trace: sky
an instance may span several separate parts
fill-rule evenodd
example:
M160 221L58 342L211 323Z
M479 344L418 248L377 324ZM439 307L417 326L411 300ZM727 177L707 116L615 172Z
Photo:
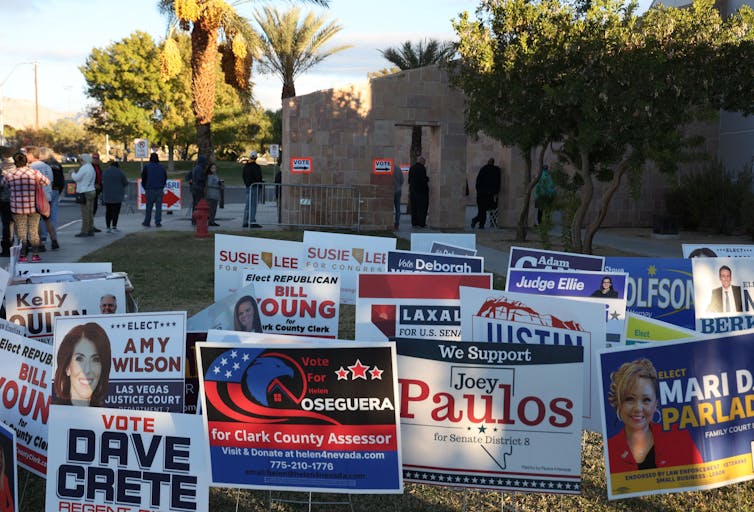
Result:
M139 30L147 32L157 41L162 40L167 32L167 20L157 9L158 0L0 0L0 18L4 22L0 35L0 92L4 98L34 99L34 67L30 62L37 61L39 105L67 112L82 112L91 101L86 97L84 80L79 69L94 48L105 48ZM333 38L328 46L353 45L350 49L334 54L296 80L297 95L314 91L367 80L367 73L390 66L377 50L428 37L443 40L453 39L451 20L464 10L473 11L477 3L467 0L330 0L330 9L323 9L311 4L298 3L303 12L314 10L336 20L344 29ZM279 109L282 84L275 75L262 75L253 70L254 97L265 108ZM255 5L268 5L284 10L293 4L283 1L255 2L241 2L236 8L241 15L251 18Z

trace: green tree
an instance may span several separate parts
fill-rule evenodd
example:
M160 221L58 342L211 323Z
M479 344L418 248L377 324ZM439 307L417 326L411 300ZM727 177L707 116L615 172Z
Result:
M379 51L383 56L387 60L400 70L414 69L434 64L445 64L455 55L455 44L448 42L443 42L433 39L426 39L415 43L406 40L400 47L390 47ZM410 154L410 158L412 165L422 153L422 126L413 126Z
M281 100L295 96L295 79L302 74L331 55L351 47L348 45L343 45L328 49L322 47L343 28L334 21L327 23L326 16L317 16L311 11L301 20L299 8L293 8L283 12L270 7L265 7L260 11L255 12L254 17L260 28L260 57L258 61L258 67L262 72L277 75L282 82Z
M255 36L248 22L238 14L233 6L224 0L159 0L159 7L165 13L183 29L191 32L191 64L192 106L194 112L199 153L210 157L212 150L211 124L214 114L216 85L214 71L219 51L223 54L227 81L240 90L248 89L251 66L251 52ZM327 6L329 0L309 0L314 3Z
M531 6L524 0L483 2L474 21L464 14L453 24L461 40L459 47L462 64L454 69L454 80L467 96L466 127L471 132L481 131L506 144L527 148L557 140L556 153L580 178L579 203L570 229L574 249L591 253L593 239L623 178L636 185L645 163L652 161L662 171L673 172L688 153L690 141L683 136L683 127L716 111L724 97L727 84L715 71L726 65L720 45L733 41L730 23L724 23L709 0L696 1L691 9L655 8L640 18L635 13L636 4L610 0L584 4L582 9L554 0ZM607 182L594 216L585 221L594 196L595 179Z

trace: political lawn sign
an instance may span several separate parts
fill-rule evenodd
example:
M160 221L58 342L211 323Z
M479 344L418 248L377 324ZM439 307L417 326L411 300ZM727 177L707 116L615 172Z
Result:
M243 271L248 270L287 270L291 271L302 270L301 261L303 253L303 244L299 242L230 235L216 234L214 242L214 300L218 301L238 290L241 282Z
M606 341L611 345L625 344L625 325L626 303L625 299L627 274L611 272L561 271L509 268L507 276L506 285L508 291L562 297L570 297L576 300L601 303L605 308L604 318L606 322ZM604 285L607 281L611 282L609 289Z
M520 492L579 494L581 490L581 419L583 346L512 345L467 342L461 343L420 340L398 340L401 430L402 434L404 479L418 483L464 487L475 487Z
M47 343L52 343L55 318L62 317L94 315L100 313L100 298L104 295L114 295L118 304L122 304L125 312L125 288L123 279L95 279L97 280L12 285L8 287L5 299L6 315L8 320L25 328L28 337Z
M303 239L304 253L301 269L307 272L316 271L340 274L341 286L340 298L342 303L355 305L358 276L363 273L384 272L387 259L387 252L396 248L396 238L305 231Z
M425 272L448 273L480 273L484 271L484 258L473 256L463 256L448 254L421 253L406 251L389 251L387 257L387 263L386 268L387 272Z
M22 277L32 275L49 274L53 277L60 277L63 281L67 275L76 274L108 274L112 273L112 262L60 263L51 262L33 263L22 263L16 262L14 278Z
M410 250L414 252L432 252L433 245L437 243L468 249L476 251L476 235L467 233L411 233L411 239Z
M600 356L604 443L607 474L608 498L615 499L662 493L708 489L752 479L754 475L752 455L752 432L754 428L754 414L751 403L754 375L753 333L735 335L719 335L696 341L648 344L603 351ZM643 457L638 445L629 444L637 429L633 425L637 413L628 398L637 394L642 397L641 424L649 424L655 453ZM657 386L648 378L633 381L623 380L622 375L628 375L639 367L644 374L657 374ZM617 396L622 397L620 404L608 397L613 378Z
M58 369L58 355L62 347L72 343L74 350L80 338L78 334L82 329L94 344L97 357L112 364L102 364L99 380L106 385L102 406L122 409L173 412L184 412L184 402L186 312L155 312L77 317L56 317L55 325L53 373ZM53 403L70 403L71 399L67 397L59 397L53 390ZM111 356L109 362L101 353L110 350ZM59 374L63 378L64 373L54 373L56 379ZM100 338L93 341L92 336Z
M685 328L653 318L635 313L627 312L626 331L626 344L630 345L642 343L654 343L700 338L701 334L694 330Z
M451 255L470 256L474 256L478 253L476 249L472 249L466 248L444 243L437 242L433 242L429 252L435 254Z
M167 179L165 186L163 190L162 209L164 211L180 211L182 208L181 198L182 200L182 187L180 179ZM137 188L139 192L137 196L137 210L146 210L146 193L142 185L141 179L137 179Z
M92 511L135 512L154 511L177 512L209 510L209 482L207 445L201 416L148 411L125 411L117 409L52 405L50 415L50 470L47 477L46 508L47 512L74 511Z
M696 330L703 334L722 333L754 329L754 257L726 257L710 258L691 258L695 298Z
M556 251L512 246L509 252L509 257L508 268L535 269L553 270L574 271L594 271L598 272L603 270L604 258L605 257Z
M605 272L623 272L628 273L626 289L626 307L629 312L651 317L688 329L695 329L694 285L692 275L692 264L689 259L679 258L610 257L605 257Z
M0 367L0 393L3 398L3 406L0 410L0 419L16 432L18 464L39 476L44 477L47 471L48 425L52 381L52 347L48 345L5 330L0 336L0 353L3 363Z
M754 245L718 244L684 244L682 246L682 253L684 258L707 257L742 257L749 258L754 257Z
M601 427L599 418L600 396L596 371L596 357L598 350L606 348L605 335L604 306L596 303L580 303L576 308L572 299L464 287L460 287L462 341L487 342L495 345L508 344L518 347L522 344L552 346L578 346L584 349L582 411L585 430L599 431Z
M492 287L492 275L480 273L474 274L420 273L388 273L360 274L356 312L355 338L359 340L384 341L405 338L445 340L461 340L460 287L465 286L481 288L489 291Z
M18 476L18 468L16 462L17 453L16 444L16 438L14 430L0 421L0 447L2 458L3 470L0 476L1 487L0 488L0 506L3 510L12 512L18 510L18 492L17 488Z
M257 300L263 332L292 335L319 336L326 338L337 338L340 302L340 275L321 272L278 272L247 270L242 274L242 285L253 284L254 294Z
M263 344L213 343L197 343L202 392L202 411L210 447L213 485L258 489L274 489L294 491L359 493L398 493L402 492L401 465L401 446L399 436L395 366L395 348L389 343L363 343L342 341L336 344L278 343Z

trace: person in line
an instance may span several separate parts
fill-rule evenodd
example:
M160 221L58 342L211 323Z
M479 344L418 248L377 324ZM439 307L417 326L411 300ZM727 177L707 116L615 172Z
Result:
M403 172L398 165L395 165L393 169L394 199L394 229L399 230L399 225L401 213L401 199L402 189L404 181Z
M471 221L471 227L473 228L478 224L480 229L484 229L486 223L487 211L497 209L497 203L496 196L499 194L501 182L501 170L499 166L494 165L494 159L490 158L485 166L480 168L477 176L475 185L476 189L477 215Z
M43 156L45 162L51 167L53 174L52 189L50 201L50 219L55 230L57 233L60 201L65 189L65 176L63 166L55 158L52 151L48 148L44 148Z
M618 298L619 296L617 291L613 287L612 280L610 276L606 276L602 278L602 279L600 288L592 293L590 297L607 298Z
M258 200L258 196L261 190L260 185L253 185L264 182L261 168L257 163L257 151L252 151L248 162L242 167L242 176L246 189L246 201L242 226L243 227L261 228L262 226L256 223L256 213Z
M425 165L426 161L424 157L420 155L415 164L410 167L408 175L410 207L411 211L412 227L426 227L426 220L428 209L428 200L429 192L427 171Z
M724 265L719 268L718 274L721 286L712 290L708 307L706 312L721 313L738 313L743 312L741 296L741 286L731 285L732 277L732 272L729 266Z
M162 204L163 200L164 189L167 182L167 173L164 167L159 163L159 159L157 153L152 153L147 164L142 171L141 177L146 197L146 208L145 217L142 225L145 227L150 227L153 206L155 210L154 218L156 227L161 227Z
M547 165L544 165L542 171L541 176L535 187L534 191L535 207L537 211L537 225L542 224L542 221L545 210L552 208L557 193Z
M94 236L93 221L93 206L96 199L96 192L95 188L96 174L94 168L91 163L91 155L82 153L81 158L83 164L78 170L71 173L71 177L76 183L76 193L84 194L85 201L80 204L80 209L82 221L81 232L75 235L77 237L83 237Z
M199 201L204 198L206 183L206 174L208 163L208 158L204 155L199 155L197 161L190 174L189 180L191 195L192 193L192 224L195 225L193 214Z
M99 305L101 314L115 314L117 310L117 300L115 296L111 294L106 294L101 297Z
M36 209L36 187L38 183L43 186L49 184L49 180L37 170L28 167L25 153L17 152L13 157L15 169L3 176L3 184L10 188L11 198L11 209L17 237L21 242L22 246L19 261L24 262L28 261L29 244L33 253L32 262L41 261L39 254L39 226L40 216Z
M92 215L92 220L96 215L98 206L102 192L102 170L99 152L95 151L91 154L92 160L92 166L95 172L95 201L93 202ZM97 233L102 231L92 224L93 230L96 234Z
M5 449L1 444L0 446L0 512L14 512L15 508L14 490L11 486L6 464L7 464Z
M659 394L658 373L651 362L645 358L623 363L617 371L612 373L610 387L608 393L608 402L615 409L616 419L625 425L618 433L608 439L608 458L611 472L616 473L702 463L703 459L687 430L679 430L675 425L666 432L660 424L660 418L654 419L658 412L658 398Z
M13 244L13 223L11 207L10 187L4 183L0 187L0 219L2 222L2 241L0 257L10 257L10 248ZM0 169L2 177L15 170L15 164L12 157L4 152Z
M120 168L119 162L113 160L107 168L102 172L102 197L106 208L105 212L106 228L108 233L119 231L117 227L122 203L124 199L129 182L125 174Z
M221 197L221 186L219 178L217 175L217 167L215 163L211 163L208 167L206 181L207 185L206 198L209 206L208 221L208 226L220 226L215 220L218 204Z
M61 343L56 355L57 367L55 373L53 387L53 403L60 405L72 405L98 407L103 407L105 397L108 391L111 362L111 347L109 339L103 328L98 323L90 322L85 324L77 325L66 334Z
M261 321L256 301L252 296L247 295L240 298L236 303L234 310L234 330L245 332L253 332L262 333Z
M49 180L49 184L44 186L43 188L47 202L51 205L53 192L52 187L54 176L52 168L42 158L42 148L34 146L26 146L25 152L30 167L38 171L42 174ZM39 252L46 252L46 241L48 234L51 239L51 249L56 251L59 247L55 227L51 217L51 209L50 214L46 216L40 213L41 220L38 227L40 236Z

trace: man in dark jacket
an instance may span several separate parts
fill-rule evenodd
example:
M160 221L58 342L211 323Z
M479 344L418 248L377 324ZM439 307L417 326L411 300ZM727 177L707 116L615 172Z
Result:
M256 163L257 157L257 151L252 151L250 155L250 160L242 167L242 175L244 183L246 187L246 202L244 210L243 222L242 227L261 228L262 226L256 223L256 215L258 196L262 190L261 185L253 186L258 183L263 183L262 171L260 166Z
M476 181L476 188L478 213L471 221L471 226L473 229L477 223L482 230L485 226L486 220L486 214L488 210L494 210L497 206L496 196L499 194L501 182L501 171L500 167L494 165L494 159L490 158L487 163L479 170Z
M146 200L146 209L145 218L142 225L146 227L150 226L152 207L155 206L155 227L161 227L161 211L163 199L163 194L167 179L167 173L165 169L159 162L157 153L152 153L149 160L142 172L142 185L145 190Z
M425 165L426 159L421 155L415 164L410 167L408 175L409 191L412 225L414 227L426 227L426 219L428 208L428 198L429 192L427 171Z

